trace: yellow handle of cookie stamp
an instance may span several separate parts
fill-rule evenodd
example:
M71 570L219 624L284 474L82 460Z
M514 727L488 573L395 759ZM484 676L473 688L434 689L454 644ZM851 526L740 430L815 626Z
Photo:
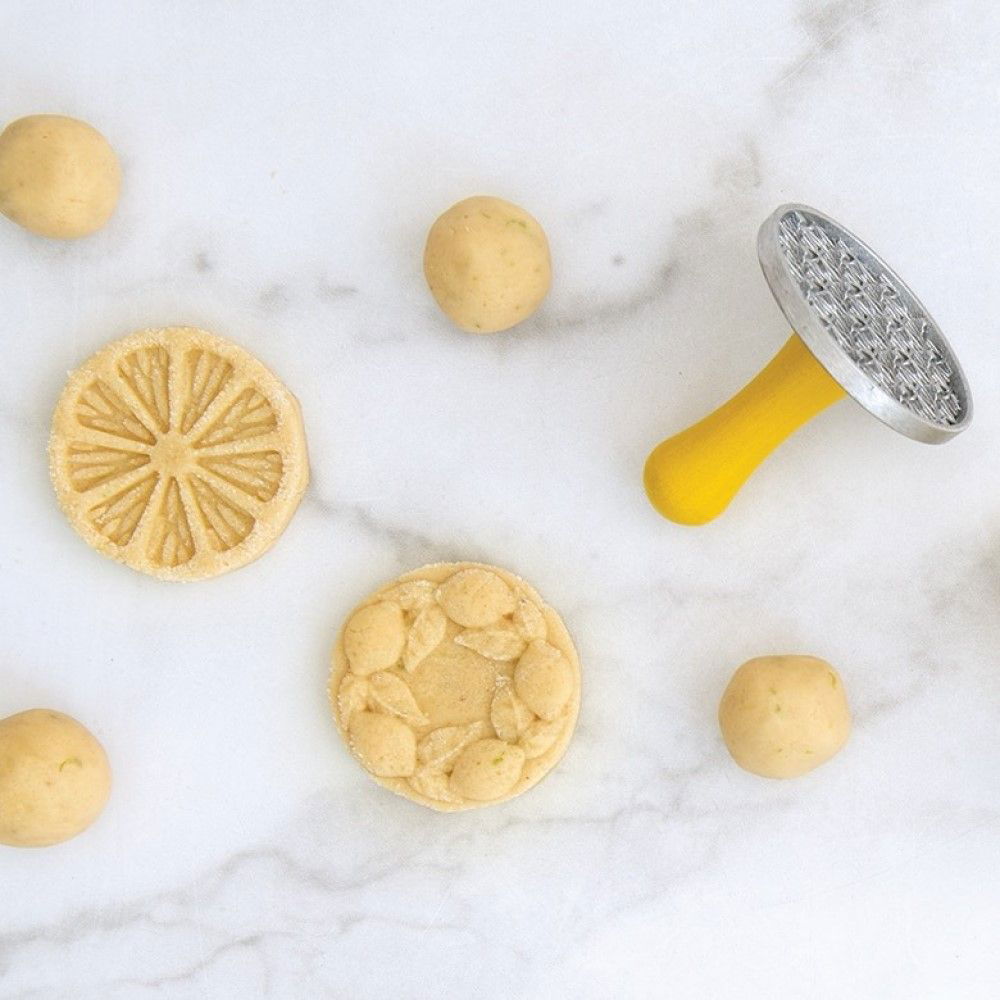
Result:
M846 395L844 388L826 371L798 336L793 334L772 361L732 399L690 428L658 444L646 461L644 477L646 491L652 504L665 517L680 524L699 525L714 519L723 511L760 463L783 441L814 416Z

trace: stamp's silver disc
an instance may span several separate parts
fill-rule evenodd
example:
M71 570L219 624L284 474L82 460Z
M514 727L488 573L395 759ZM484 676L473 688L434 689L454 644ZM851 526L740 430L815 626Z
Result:
M881 421L911 438L930 443L946 441L969 426L973 410L968 385L959 363L936 323L905 283L870 247L828 216L804 205L790 204L779 207L761 226L758 236L758 257L774 297L795 331L830 374L846 391Z

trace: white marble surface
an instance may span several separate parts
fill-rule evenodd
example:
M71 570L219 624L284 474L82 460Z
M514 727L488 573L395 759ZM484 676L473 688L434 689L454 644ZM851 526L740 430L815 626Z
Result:
M70 844L34 853L0 848L0 995L6 1000L193 998L798 998L995 998L1000 987L996 934L1000 912L1000 462L997 233L1000 228L1000 12L991 0L468 3L5 0L0 7L0 119L54 110L93 120L121 150L127 179L119 215L99 237L63 246L0 224L1 716L37 705L60 707L92 725L114 760L116 791L98 826ZM144 578L91 553L57 512L44 459L49 416L66 371L106 340L143 325L200 324L244 343L277 370L302 400L315 473L308 497L279 545L259 563L205 585L175 586ZM394 798L372 784L339 746L323 698L327 651L342 614L376 583L424 562L455 557L497 561L526 575L565 615L582 653L586 686L579 731L561 767L533 792L501 808L443 817ZM646 504L638 476L648 447L714 406L756 371L787 335L754 258L755 228L778 202L807 201L848 223L899 267L947 331L971 378L978 416L968 433L941 449L906 441L846 402L785 445L717 523L694 531L662 522ZM557 278L544 308L517 332L479 340L450 330L427 295L419 265L425 227L449 203L474 192L498 193L528 206L549 230ZM838 760L796 783L768 783L737 770L722 747L713 713L730 670L752 654L807 650L837 663L848 684L858 725Z

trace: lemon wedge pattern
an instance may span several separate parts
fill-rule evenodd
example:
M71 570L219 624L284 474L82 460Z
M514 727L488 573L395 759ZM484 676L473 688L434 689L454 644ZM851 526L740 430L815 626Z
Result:
M78 533L97 550L144 573L170 580L202 580L245 565L265 552L287 526L308 483L308 462L304 432L298 401L271 371L241 347L197 328L175 327L141 331L107 345L70 376L55 410L49 449L51 475L60 504Z

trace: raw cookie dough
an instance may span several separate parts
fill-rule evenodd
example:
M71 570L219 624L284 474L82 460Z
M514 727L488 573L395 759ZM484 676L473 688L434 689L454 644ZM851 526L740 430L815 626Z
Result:
M170 580L193 580L211 577L245 565L271 548L289 522L308 483L308 462L303 425L297 400L270 370L239 346L195 328L174 327L144 330L107 345L70 376L54 414L49 450L51 475L60 504L78 533L98 551L144 573Z
M0 135L0 211L14 222L39 235L60 238L74 238L89 235L104 226L116 208L121 180L121 173L117 157L105 138L87 123L65 116L44 114L25 117L10 123Z
M746 770L765 777L788 778L804 774L829 760L843 747L849 735L850 715L843 684L835 669L824 660L804 655L758 657L745 663L734 674L723 695L719 710L719 722L725 742L735 761Z
M522 208L495 197L475 196L455 204L436 220L429 231L424 253L424 271L430 290L441 309L463 330L476 333L496 332L510 328L532 314L547 294L551 281L551 267L548 243L540 224Z
M527 583L504 570L474 562L430 565L407 574L373 594L349 616L333 650L329 695L337 728L356 757L382 786L439 811L456 811L506 801L533 786L556 765L569 743L579 711L581 682L579 660L562 620Z
M19 847L39 847L52 845L72 838L92 824L104 807L110 791L111 776L108 761L101 745L87 729L71 717L50 709L34 709L0 720L0 844Z

